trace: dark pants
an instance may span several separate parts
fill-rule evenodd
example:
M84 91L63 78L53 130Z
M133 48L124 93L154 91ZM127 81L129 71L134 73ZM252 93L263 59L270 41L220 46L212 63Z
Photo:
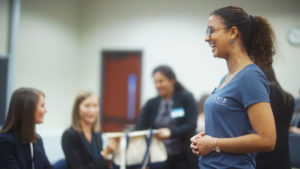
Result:
M191 163L187 157L184 153L180 153L182 154L174 155L169 155L167 161L166 161L163 169L199 169L197 161L195 164L191 164Z

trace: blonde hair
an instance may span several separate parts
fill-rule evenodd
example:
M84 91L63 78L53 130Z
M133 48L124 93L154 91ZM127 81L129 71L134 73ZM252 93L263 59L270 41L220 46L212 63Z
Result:
M92 96L95 96L95 94L89 91L86 91L84 90L79 92L75 100L72 111L72 122L71 127L75 129L76 131L81 132L82 130L80 122L80 110L79 108L81 103L86 99ZM100 131L100 113L98 113L96 121L93 126L93 131L96 132Z

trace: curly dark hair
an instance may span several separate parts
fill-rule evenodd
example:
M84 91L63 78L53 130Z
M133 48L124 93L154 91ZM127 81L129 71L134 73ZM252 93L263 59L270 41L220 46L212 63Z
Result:
M272 57L275 53L275 36L273 31L270 25L267 20L260 16L256 16L248 15L242 8L233 6L223 7L212 12L211 15L215 15L220 16L223 20L226 27L228 29L234 26L238 28L244 46L246 50L252 61L262 68L268 67L272 65L273 59Z

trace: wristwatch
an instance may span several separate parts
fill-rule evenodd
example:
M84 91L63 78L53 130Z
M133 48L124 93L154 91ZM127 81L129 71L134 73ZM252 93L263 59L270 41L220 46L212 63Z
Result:
M222 152L221 151L217 143L218 143L218 138L216 138L214 142L216 147L215 151L218 153Z

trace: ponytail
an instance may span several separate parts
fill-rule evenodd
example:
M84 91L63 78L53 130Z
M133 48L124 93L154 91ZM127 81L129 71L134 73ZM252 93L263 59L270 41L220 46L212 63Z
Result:
M273 59L274 58L272 58L275 53L275 46L274 44L275 40L275 36L273 31L267 20L263 18L260 16L256 16L253 18L251 30L252 37L248 46L247 47L247 51L249 56L251 57L252 61L262 68L270 67L272 65Z
M256 64L262 68L269 67L272 65L273 60L272 58L275 53L275 48L274 44L275 40L275 36L273 31L267 20L259 16L255 16L249 15L240 7L229 6L222 8L213 11L211 15L215 15L220 16L223 20L226 27L228 29L234 26L238 28L243 43L251 60Z

